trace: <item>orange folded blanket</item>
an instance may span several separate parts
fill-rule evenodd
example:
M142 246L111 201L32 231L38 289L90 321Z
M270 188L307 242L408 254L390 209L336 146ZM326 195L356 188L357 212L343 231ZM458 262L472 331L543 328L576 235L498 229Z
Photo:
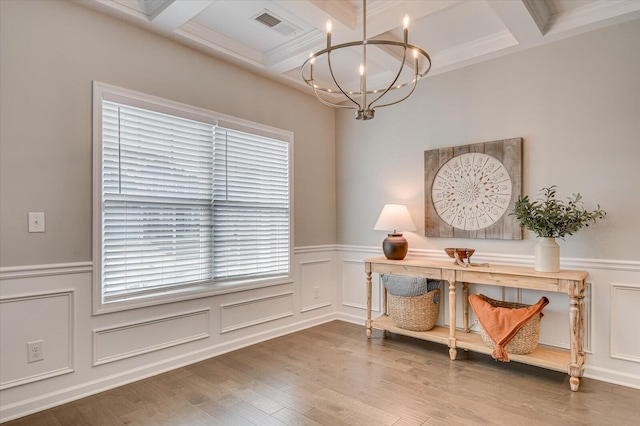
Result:
M542 316L541 310L549 303L548 297L543 297L535 304L528 307L512 309L514 308L495 307L486 301L479 295L470 295L469 301L479 321L484 328L486 332L496 344L492 356L496 360L507 362L509 361L508 353L504 348L509 342L518 332L533 316L538 314Z

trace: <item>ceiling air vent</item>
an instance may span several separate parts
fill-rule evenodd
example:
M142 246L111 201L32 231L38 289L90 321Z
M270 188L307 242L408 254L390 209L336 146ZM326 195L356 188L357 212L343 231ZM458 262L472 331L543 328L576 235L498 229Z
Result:
M270 28L275 30L284 36L288 36L293 34L300 30L300 28L288 22L285 22L282 18L278 17L268 10L265 9L252 19Z
M282 21L267 12L262 13L262 14L255 18L255 20L271 28L281 23Z

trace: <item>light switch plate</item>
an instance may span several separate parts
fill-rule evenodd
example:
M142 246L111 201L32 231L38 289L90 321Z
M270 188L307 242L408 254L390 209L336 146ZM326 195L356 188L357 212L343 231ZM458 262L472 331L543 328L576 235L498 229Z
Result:
M44 212L28 212L28 233L41 233L45 232L45 216Z

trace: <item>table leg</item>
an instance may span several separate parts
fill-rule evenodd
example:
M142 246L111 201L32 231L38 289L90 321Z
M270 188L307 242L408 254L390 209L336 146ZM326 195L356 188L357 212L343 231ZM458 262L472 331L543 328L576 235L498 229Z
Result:
M469 321L469 303L468 299L469 295L469 283L463 282L463 321L464 331L468 333L470 332Z
M584 346L584 283L578 282L572 282L570 285L570 307L569 311L570 323L570 333L571 361L568 368L568 373L570 376L570 386L572 391L577 391L580 383L580 377L582 377L584 372L584 363L585 359Z
M372 309L372 279L371 266L369 263L365 263L366 278L367 296L367 311L366 330L367 338L370 339L372 335L371 311Z
M387 290L385 286L383 284L382 289L382 296L383 312L383 316L388 316L387 294Z
M455 287L456 283L455 278L448 278L449 286L449 320L450 324L449 351L450 359L455 360L457 355L456 342L456 291Z

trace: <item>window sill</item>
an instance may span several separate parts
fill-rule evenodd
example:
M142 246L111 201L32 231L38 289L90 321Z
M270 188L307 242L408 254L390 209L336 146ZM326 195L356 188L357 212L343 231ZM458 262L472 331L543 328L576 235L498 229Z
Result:
M170 293L147 296L128 300L106 303L102 303L96 299L94 302L93 316L160 305L196 299L206 298L226 294L294 283L290 276L284 276L282 277L272 277L267 279L209 283L191 288Z

